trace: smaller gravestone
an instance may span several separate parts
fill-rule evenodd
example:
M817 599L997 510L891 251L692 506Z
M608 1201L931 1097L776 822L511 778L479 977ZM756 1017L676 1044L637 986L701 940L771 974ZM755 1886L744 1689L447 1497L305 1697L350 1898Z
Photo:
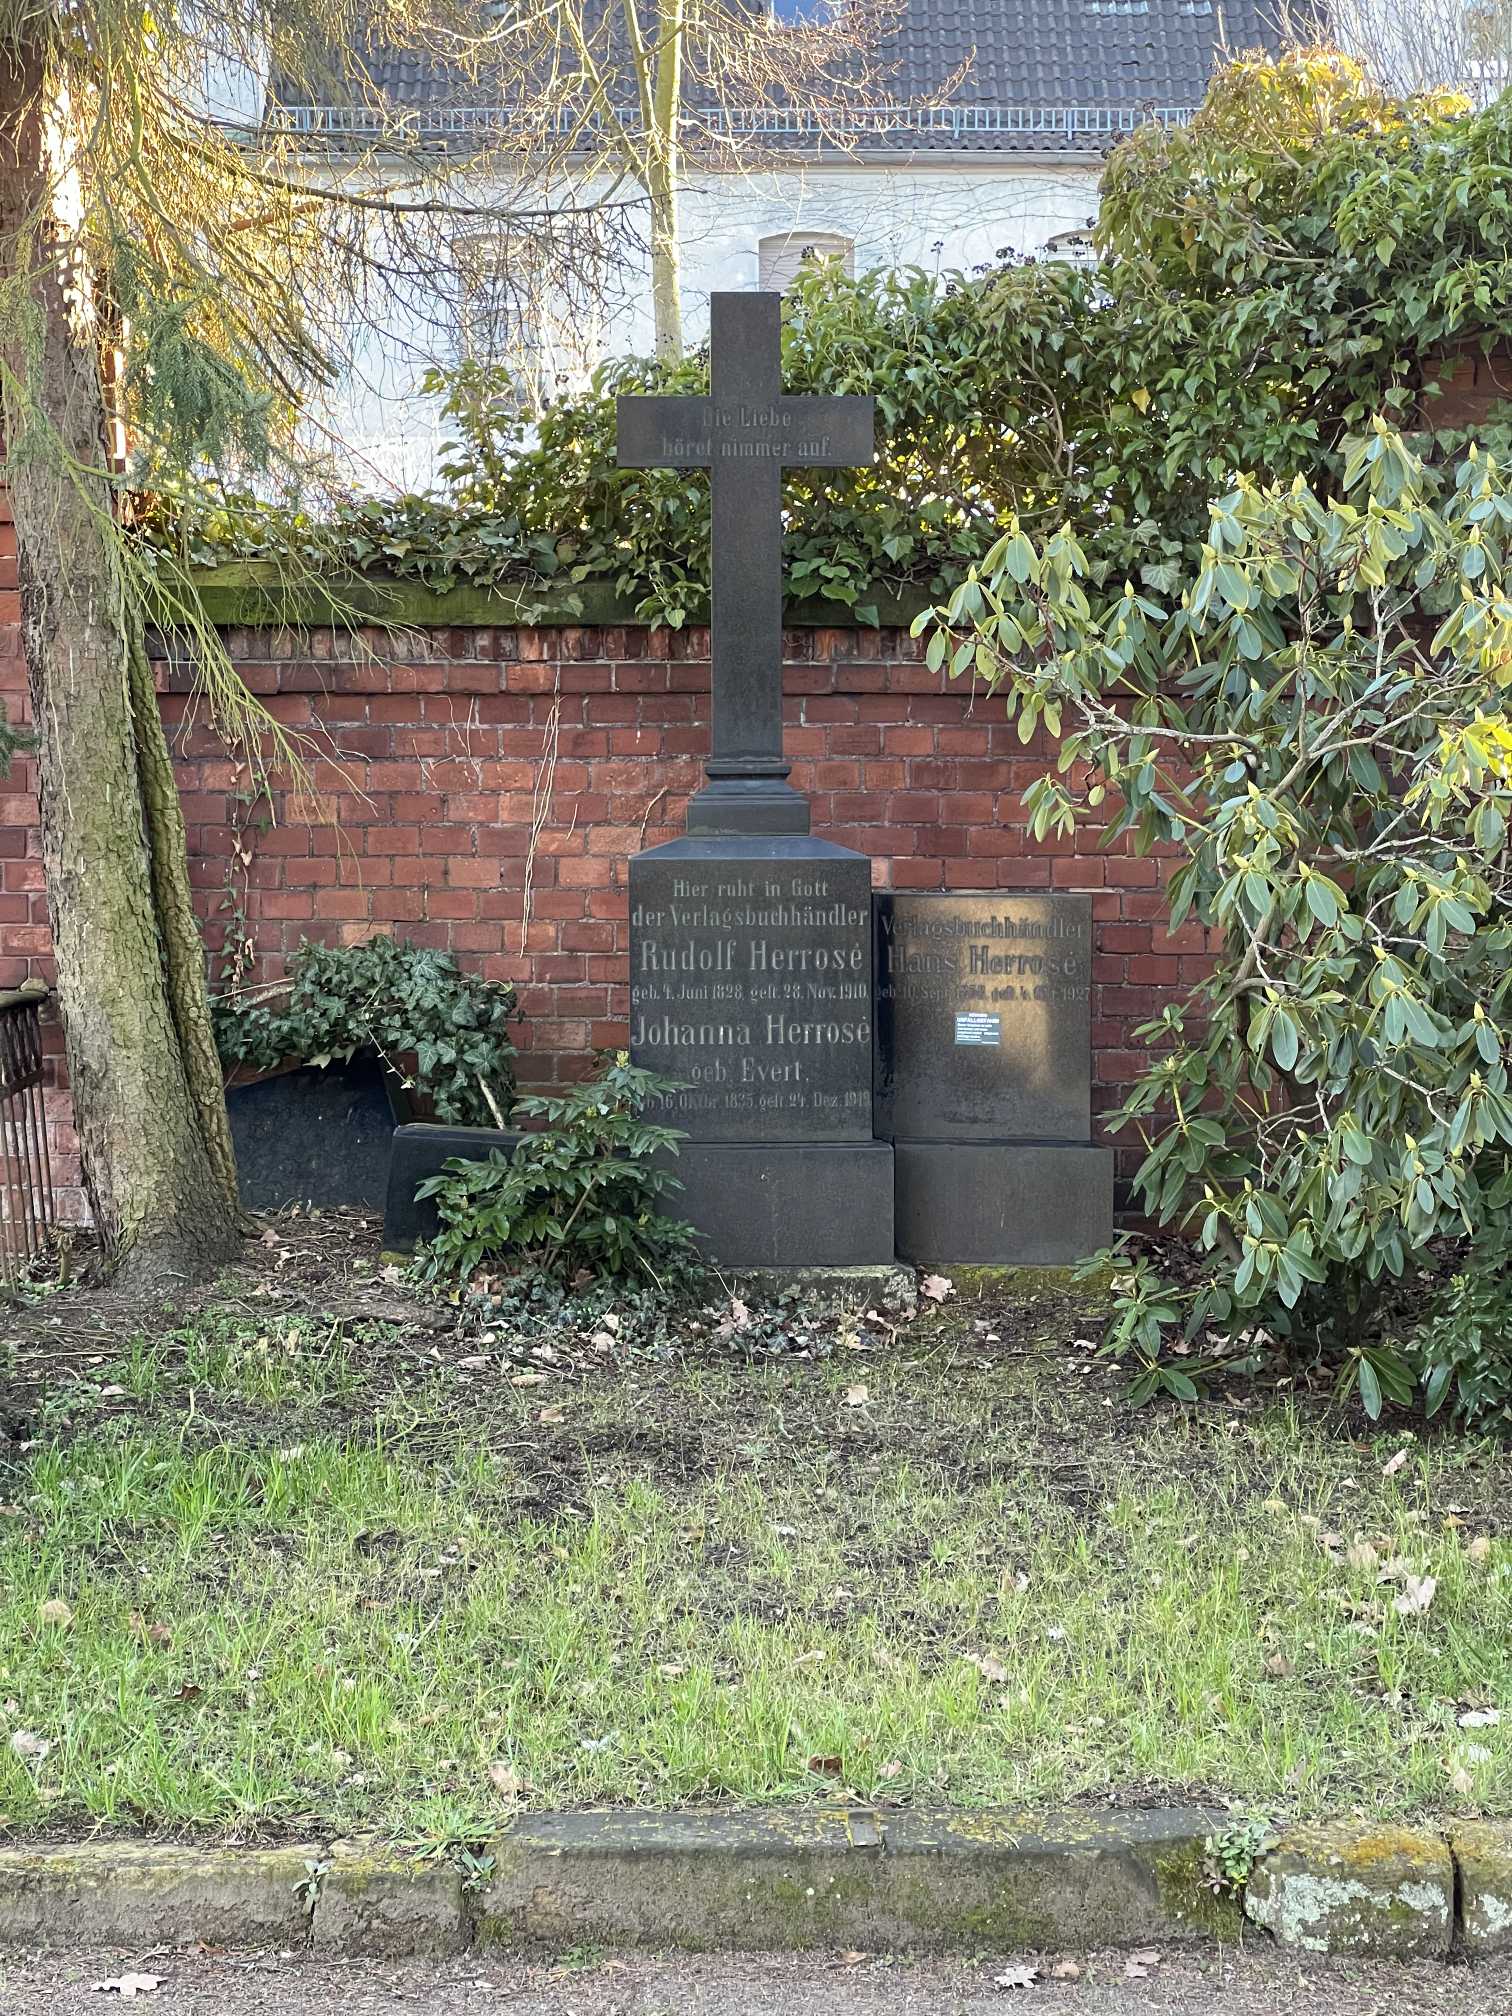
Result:
M895 1231L900 1256L925 1264L1067 1264L1108 1243L1112 1235L1112 1154L1091 1144L1091 898L1079 895L883 893L877 897L877 1131L895 1144Z

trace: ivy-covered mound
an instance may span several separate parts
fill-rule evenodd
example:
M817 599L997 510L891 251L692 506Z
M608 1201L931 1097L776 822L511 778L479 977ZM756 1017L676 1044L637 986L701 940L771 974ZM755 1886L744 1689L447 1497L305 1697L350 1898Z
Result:
M1337 477L1347 434L1375 412L1408 429L1443 357L1512 330L1511 99L1473 117L1447 96L1400 103L1381 97L1341 58L1240 61L1216 80L1201 117L1185 131L1146 127L1115 151L1105 175L1097 270L1052 263L1006 266L970 276L874 273L849 281L831 263L811 271L785 305L784 374L790 390L875 395L880 453L869 470L787 471L789 598L825 597L870 620L889 593L942 594L991 546L1011 510L1032 530L1071 522L1085 543L1092 585L1132 579L1160 594L1201 557L1209 498L1235 468ZM205 560L256 552L387 572L434 584L544 583L558 609L582 582L613 583L649 618L677 625L707 609L708 484L702 473L617 468L613 400L622 392L706 390L707 357L670 367L638 359L604 367L590 396L550 406L527 437L506 374L470 365L436 380L455 428L446 496L347 504L325 520L200 502L172 527Z
M508 1029L519 1013L514 987L463 971L451 954L380 935L357 946L330 946L305 940L290 960L286 977L239 994L222 994L211 1003L218 1050L225 1065L268 1071L290 1059L319 1067L361 1052L376 1054L435 1120L454 1125L504 1126L514 1101L516 1051Z

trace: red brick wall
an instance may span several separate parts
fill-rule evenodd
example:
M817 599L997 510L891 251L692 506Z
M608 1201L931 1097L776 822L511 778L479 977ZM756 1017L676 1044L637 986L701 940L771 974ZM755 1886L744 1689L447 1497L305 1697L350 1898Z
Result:
M179 761L194 874L213 950L220 944L228 861L263 972L273 975L304 935L351 942L380 929L453 950L487 974L517 982L524 1011L522 1079L545 1082L575 1074L595 1047L626 1040L626 864L631 853L677 835L708 739L707 636L626 628L438 630L399 654L385 637L242 630L227 637L236 664L283 724L307 738L314 799L278 792L269 830L239 828L246 859L236 858L236 795L246 781L205 720L181 669L160 667L164 713ZM916 889L1091 889L1097 930L1093 1032L1096 1107L1112 1107L1142 1062L1131 1028L1154 1012L1165 990L1198 977L1204 961L1201 931L1167 932L1158 865L1058 839L1035 844L1025 831L1019 796L1047 759L1043 744L1023 745L995 702L927 671L904 633L811 629L788 633L785 708L794 782L812 795L814 831L872 854L877 884ZM46 917L33 817L31 765L18 764L6 789L0 978L48 973ZM14 713L25 698L15 628L0 629L0 678ZM66 1165L70 1144L60 1112L58 1147Z

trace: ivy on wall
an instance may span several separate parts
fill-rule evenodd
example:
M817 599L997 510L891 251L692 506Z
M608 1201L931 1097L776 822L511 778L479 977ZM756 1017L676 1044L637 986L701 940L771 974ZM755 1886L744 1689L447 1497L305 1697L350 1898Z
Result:
M1346 436L1374 413L1410 430L1439 358L1494 345L1512 332L1512 98L1474 115L1448 96L1397 102L1381 96L1339 56L1239 61L1217 79L1201 116L1185 131L1148 126L1114 151L1105 176L1097 269L1023 263L964 276L874 272L850 281L828 264L803 277L786 307L783 366L789 390L870 393L878 403L880 456L868 470L787 473L789 599L823 598L875 621L882 596L943 593L988 549L1011 511L1033 532L1069 522L1087 547L1093 585L1131 578L1160 594L1201 557L1209 497L1234 471L1305 470L1324 482L1338 476ZM621 393L706 390L706 354L670 366L632 359L603 367L588 395L552 406L527 438L502 373L471 364L432 379L452 427L442 495L347 502L317 517L226 498L163 501L156 523L174 522L201 560L276 554L309 569L371 569L430 586L543 584L559 609L581 583L612 583L647 619L678 625L707 611L708 488L702 473L617 468L613 400Z

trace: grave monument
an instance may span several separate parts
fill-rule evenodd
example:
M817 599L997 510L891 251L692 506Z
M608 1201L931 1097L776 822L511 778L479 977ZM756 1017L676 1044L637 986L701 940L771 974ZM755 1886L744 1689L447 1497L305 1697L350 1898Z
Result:
M669 1205L694 1224L718 1260L732 1267L873 1265L893 1260L893 1153L873 1131L873 973L871 873L867 857L811 836L808 799L789 784L782 743L782 472L785 467L865 465L875 452L871 398L788 396L781 389L779 296L756 293L712 296L710 393L707 397L637 396L618 400L618 461L627 466L708 468L712 494L712 736L704 786L689 801L686 835L630 860L630 1043L635 1062L685 1085L658 1114L687 1134L678 1163L684 1189Z
M919 1264L1070 1264L1111 1241L1114 1157L1091 1143L1091 896L998 891L983 893L882 892L877 896L877 1131L895 1143L897 1253Z

